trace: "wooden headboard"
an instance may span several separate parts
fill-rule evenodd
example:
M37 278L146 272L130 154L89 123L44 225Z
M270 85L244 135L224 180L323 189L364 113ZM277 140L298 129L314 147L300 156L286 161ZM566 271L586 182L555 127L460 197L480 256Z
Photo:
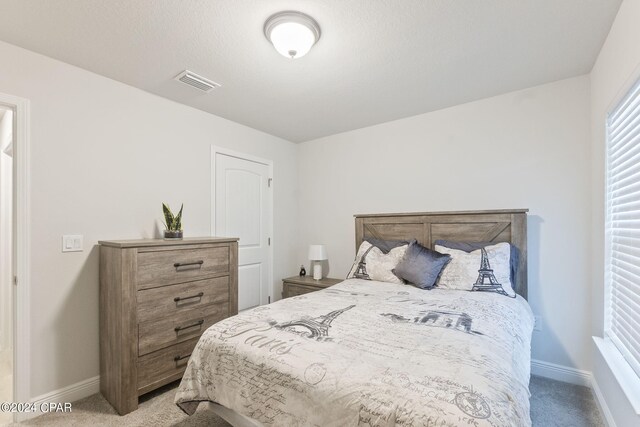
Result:
M515 280L515 291L526 299L528 294L527 273L527 209L508 210L461 211L445 212L371 214L355 215L356 239L356 252L364 239L370 237L387 240L406 240L415 239L424 246L432 249L436 240L446 240L466 242L509 242L518 248L520 256L517 274Z

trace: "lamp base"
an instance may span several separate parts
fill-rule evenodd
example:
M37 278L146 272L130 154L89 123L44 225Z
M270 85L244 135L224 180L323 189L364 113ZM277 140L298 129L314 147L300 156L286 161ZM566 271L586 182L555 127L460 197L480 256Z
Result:
M313 276L314 280L321 280L322 278L322 266L321 262L316 261L314 262L313 271Z

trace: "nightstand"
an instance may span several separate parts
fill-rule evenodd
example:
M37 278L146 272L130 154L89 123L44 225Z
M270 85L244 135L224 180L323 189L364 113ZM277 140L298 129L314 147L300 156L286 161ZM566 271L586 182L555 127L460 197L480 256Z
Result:
M307 276L294 276L284 279L283 280L283 289L282 296L285 298L301 295L327 288L343 281L342 279L329 278L325 278L318 280L314 280L313 277Z

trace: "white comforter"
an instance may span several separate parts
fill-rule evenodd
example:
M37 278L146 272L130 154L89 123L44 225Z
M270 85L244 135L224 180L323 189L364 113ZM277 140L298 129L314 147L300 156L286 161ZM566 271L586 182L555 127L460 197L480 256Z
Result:
M533 316L526 301L491 293L444 290L425 291L410 286L351 279L325 290L284 300L248 311L215 324L204 333L192 355L175 400L186 413L193 414L200 400L216 402L267 425L286 426L490 426L529 426L530 341L533 327Z

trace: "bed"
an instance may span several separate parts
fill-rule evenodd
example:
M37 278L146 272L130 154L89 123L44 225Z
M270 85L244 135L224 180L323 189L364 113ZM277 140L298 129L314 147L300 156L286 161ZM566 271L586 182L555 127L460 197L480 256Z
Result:
M527 303L526 210L489 211L361 215L356 216L356 248L367 238L394 240L413 238L431 248L437 240L507 242L518 248L520 255L514 281L517 297L509 298L494 293L433 289L427 291L408 285L357 279L349 279L322 291L291 298L244 312L215 324L203 334L191 357L175 399L176 405L191 415L202 401L212 402L212 408L233 425L324 426L427 426L530 426L529 407L530 344L534 318Z

